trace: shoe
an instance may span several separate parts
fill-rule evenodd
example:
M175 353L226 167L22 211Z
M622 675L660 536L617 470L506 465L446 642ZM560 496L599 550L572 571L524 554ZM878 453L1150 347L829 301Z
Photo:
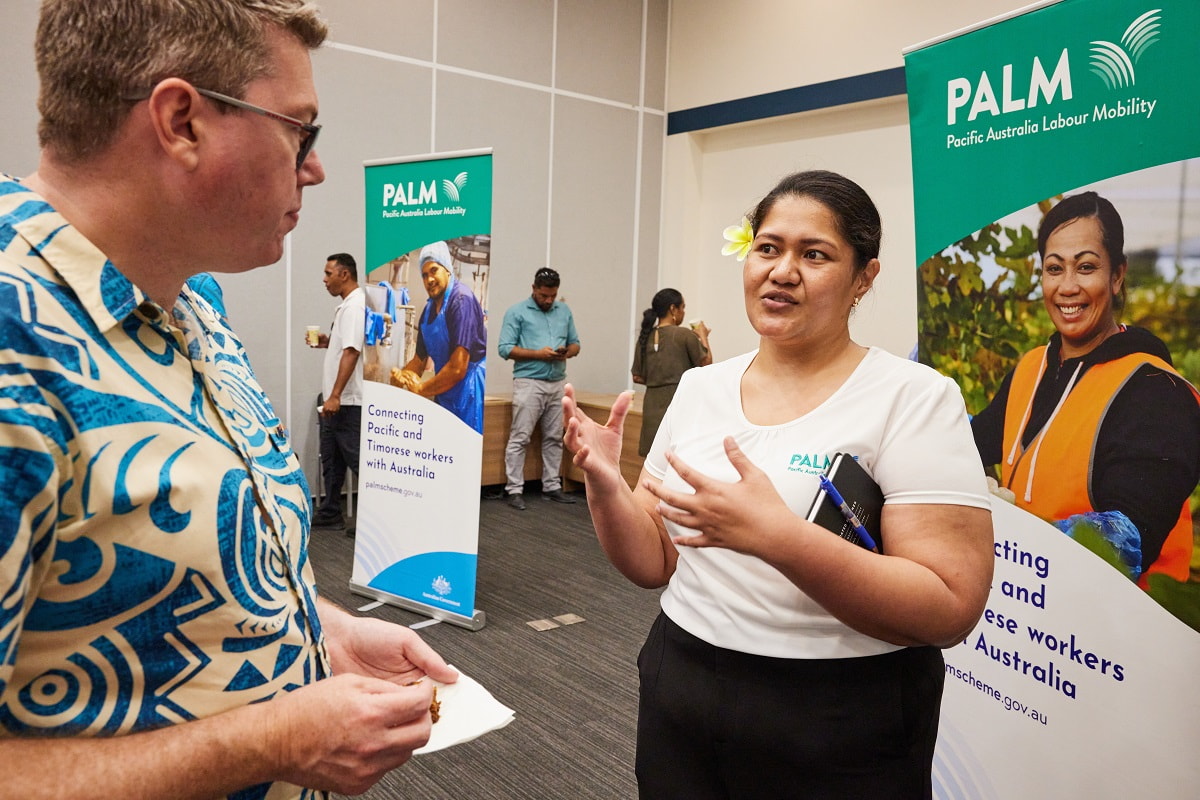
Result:
M508 505L516 510L522 511L526 510L526 504L521 493L513 493L508 496Z
M557 489L553 491L543 492L543 496L552 501L564 504L575 504L577 501L575 497L563 493L562 489Z
M312 524L313 527L342 527L345 523L344 517L341 513L335 512L332 514L319 512L313 515Z

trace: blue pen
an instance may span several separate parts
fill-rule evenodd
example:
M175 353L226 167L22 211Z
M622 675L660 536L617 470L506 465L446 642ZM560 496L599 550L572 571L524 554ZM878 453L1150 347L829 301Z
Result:
M818 476L821 488L825 491L832 502L837 505L843 516L850 524L864 545L873 551L878 552L877 545L848 504L834 485L825 475Z

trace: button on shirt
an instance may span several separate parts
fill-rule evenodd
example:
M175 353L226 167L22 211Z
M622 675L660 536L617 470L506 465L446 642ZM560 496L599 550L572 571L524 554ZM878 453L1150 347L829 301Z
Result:
M498 350L501 357L508 359L514 346L537 351L547 346L555 348L579 343L572 312L563 302L554 302L549 311L542 311L531 296L529 298L509 308L505 314L499 339ZM563 380L566 375L565 361L516 360L513 365L513 378L530 378L549 381Z
M306 548L310 513L308 487L280 423L253 374L241 344L213 307L186 288L170 311L152 302L40 197L9 177L0 178L0 483L0 736L30 734L42 728L69 735L123 734L217 714L303 685L330 673L316 611L316 590ZM239 793L239 797L298 797L301 789L278 783Z

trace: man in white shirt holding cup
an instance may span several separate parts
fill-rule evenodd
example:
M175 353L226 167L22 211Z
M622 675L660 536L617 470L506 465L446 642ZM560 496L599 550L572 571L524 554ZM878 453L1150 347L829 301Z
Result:
M313 344L311 326L305 337L311 346L326 349L322 375L322 402L320 416L320 456L325 497L314 512L312 525L322 527L342 527L345 522L341 509L340 499L347 466L358 476L362 394L362 377L358 362L364 346L365 320L365 291L358 285L356 261L349 253L337 253L328 257L324 269L324 285L329 294L343 300L336 310L329 336L317 332L317 342Z

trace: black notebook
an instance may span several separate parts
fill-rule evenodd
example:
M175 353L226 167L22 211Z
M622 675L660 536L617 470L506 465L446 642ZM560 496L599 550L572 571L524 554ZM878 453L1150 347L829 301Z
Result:
M880 552L884 551L880 523L884 499L882 490L870 475L849 453L837 453L825 474L874 540ZM867 546L856 533L836 502L828 496L824 489L819 489L805 518L856 544Z

